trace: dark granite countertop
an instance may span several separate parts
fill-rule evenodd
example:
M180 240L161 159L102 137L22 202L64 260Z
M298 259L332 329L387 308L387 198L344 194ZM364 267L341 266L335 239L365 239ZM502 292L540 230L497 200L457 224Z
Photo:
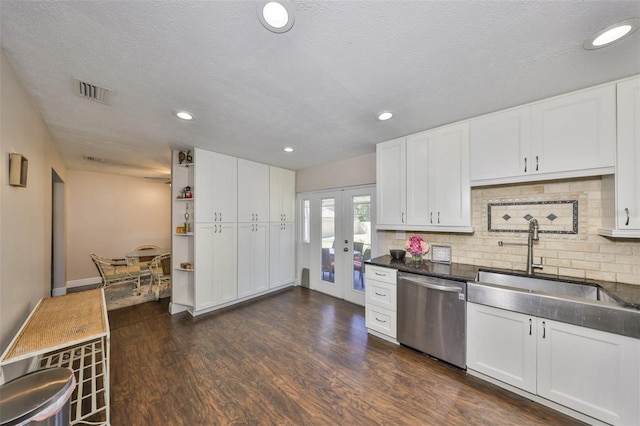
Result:
M393 259L389 254L366 261L373 265L395 269L399 271L460 281L474 281L479 271L500 272L514 275L527 276L523 271L492 268L456 263L447 264L433 263L425 259L420 265L416 265L407 257L402 260ZM640 286L629 284L598 281L540 273L536 273L535 276L546 279L598 286L611 297L627 308L640 310Z

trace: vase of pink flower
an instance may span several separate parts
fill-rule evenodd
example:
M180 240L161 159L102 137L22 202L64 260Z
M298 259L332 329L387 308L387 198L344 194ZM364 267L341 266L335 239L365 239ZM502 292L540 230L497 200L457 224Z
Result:
M428 252L430 248L429 244L419 235L414 235L407 240L406 245L406 250L412 255L412 259L415 264L422 264L422 256Z

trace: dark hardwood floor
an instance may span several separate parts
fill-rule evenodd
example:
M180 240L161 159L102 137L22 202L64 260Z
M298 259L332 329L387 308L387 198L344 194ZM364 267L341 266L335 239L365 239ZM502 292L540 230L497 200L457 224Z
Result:
M269 296L194 319L186 313L170 316L167 311L167 299L108 312L111 330L111 425L215 425L236 424L259 425L568 425L580 422L471 376L464 371L426 356L406 347L394 345L367 334L363 308L304 288L296 287Z

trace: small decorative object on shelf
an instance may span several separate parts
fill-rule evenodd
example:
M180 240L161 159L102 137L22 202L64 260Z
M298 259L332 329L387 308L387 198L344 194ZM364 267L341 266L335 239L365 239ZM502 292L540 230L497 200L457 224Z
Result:
M185 227L183 226L177 226L176 229L176 234L185 234Z
M186 154L182 151L181 150L178 154L178 156L179 164L183 164L186 158Z
M186 154L186 160L187 164L191 164L193 162L193 158L189 149Z
M430 248L429 244L425 241L424 241L422 237L418 235L414 235L406 241L406 248L408 252L412 255L412 259L414 264L419 265L422 263L422 256L428 252Z
M183 191L184 195L184 198L193 198L193 195L191 191L191 187L190 186L186 186Z
M189 209L189 205L187 202L186 204L184 216L185 221L184 225L184 229L186 233L190 233L191 231L191 226Z
M184 262L180 264L180 267L183 269L189 270L193 270L193 265L191 263L187 262Z

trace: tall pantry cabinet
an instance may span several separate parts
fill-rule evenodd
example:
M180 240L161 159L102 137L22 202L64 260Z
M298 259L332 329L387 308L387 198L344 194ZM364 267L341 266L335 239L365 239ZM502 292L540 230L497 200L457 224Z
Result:
M294 283L294 213L295 183L294 172L280 169L273 176L275 181L271 183L272 168L266 165L196 148L192 152L192 161L180 163L178 150L173 153L172 181L172 302L170 308L172 313L188 310L193 316L208 312ZM291 206L282 213L282 220L275 221L279 227L277 235L272 233L271 213L275 205L270 193L274 196L280 206ZM189 197L184 197L186 186L190 191Z

